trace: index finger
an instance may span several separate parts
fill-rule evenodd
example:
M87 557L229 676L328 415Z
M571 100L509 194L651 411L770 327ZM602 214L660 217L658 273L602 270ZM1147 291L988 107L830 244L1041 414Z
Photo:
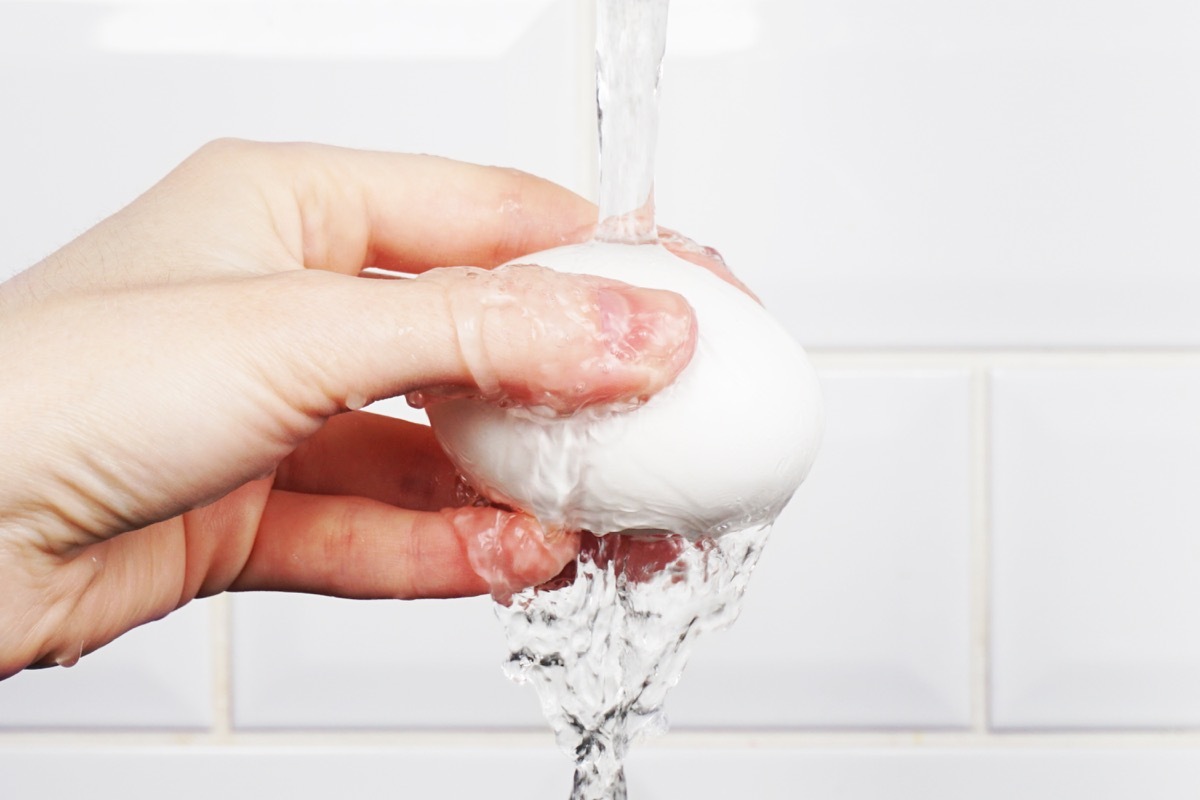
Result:
M276 227L289 250L304 266L354 274L369 266L416 274L439 266L493 267L524 254L587 239L598 212L593 204L562 186L514 169L476 165L433 156L363 151L311 144L250 145L269 149L272 168L258 177L271 198Z

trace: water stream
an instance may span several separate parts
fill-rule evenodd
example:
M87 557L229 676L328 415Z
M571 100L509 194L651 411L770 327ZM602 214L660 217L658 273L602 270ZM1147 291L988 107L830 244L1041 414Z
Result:
M533 683L560 747L576 758L572 800L618 800L626 797L623 761L630 745L642 735L666 732L667 722L663 709L666 693L678 682L698 636L727 627L736 619L747 582L767 538L769 526L694 539L676 535L611 534L603 537L587 536L578 561L553 583L516 594L509 605L496 606L511 650L505 674L520 683Z
M596 85L600 161L599 216L600 224L595 237L604 241L643 244L657 241L653 200L654 162L658 128L659 92L662 60L665 50L668 0L597 0Z
M711 535L661 532L596 536L587 533L578 560L551 583L521 592L496 606L511 651L504 670L512 680L533 684L560 746L576 760L571 800L623 800L627 795L623 764L628 748L639 736L666 731L665 694L678 682L697 636L732 625L738 614L747 582L767 538L769 525ZM638 246L659 241L654 219L653 180L661 61L665 47L667 0L597 0L597 95L600 143L600 219L596 239Z

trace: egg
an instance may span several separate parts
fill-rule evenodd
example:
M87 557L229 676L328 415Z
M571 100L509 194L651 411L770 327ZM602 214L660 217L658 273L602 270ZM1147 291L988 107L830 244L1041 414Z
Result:
M590 406L568 416L545 415L470 398L450 399L427 408L432 428L449 457L484 498L534 514L548 529L586 530L598 534L631 531L669 531L694 537L738 530L772 521L808 474L821 440L823 414L818 381L801 347L763 307L737 288L657 244L638 245L592 242L547 250L517 260L569 273L589 274L681 294L696 312L698 339L693 357L673 383L638 406Z

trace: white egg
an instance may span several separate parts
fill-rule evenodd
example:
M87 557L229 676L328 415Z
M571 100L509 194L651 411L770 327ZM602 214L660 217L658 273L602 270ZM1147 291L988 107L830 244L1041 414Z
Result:
M632 530L668 530L693 536L734 530L772 521L808 474L820 442L823 416L817 379L801 348L775 319L750 297L706 270L679 258L659 245L627 245L595 242L553 249L519 259L518 263L543 265L562 272L592 274L646 287L672 290L687 298L697 316L698 340L693 358L672 384L635 409L590 408L568 417L548 417L472 399L450 400L428 408L434 431L452 459L485 498L533 513L545 526L604 533Z

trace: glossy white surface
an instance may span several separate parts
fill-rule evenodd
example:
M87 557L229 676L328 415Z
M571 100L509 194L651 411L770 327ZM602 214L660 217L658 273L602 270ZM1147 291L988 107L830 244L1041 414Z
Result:
M205 729L213 723L212 628L209 604L203 600L194 602L165 619L142 626L109 645L83 657L75 667L25 671L0 683L0 731L31 729L118 728L139 729Z
M1200 13L1190 0L1017 1L983 4L928 0L895 3L888 0L718 0L674 4L664 83L656 195L661 222L718 247L806 346L1199 344L1200 242L1193 223L1200 213L1200 48Z
M531 414L525 409L507 409L476 399L455 399L428 409L439 442L469 481L489 500L529 511L548 527L603 534L631 530L670 530L686 536L757 527L772 520L807 475L819 450L823 426L822 402L816 376L802 349L761 305L708 270L683 260L660 246L593 242L548 250L517 259L563 272L589 274L680 293L693 309L696 328L694 353L670 385L636 409L586 409L565 419ZM620 367L621 353L645 323L635 317L624 325L623 339L597 359L601 370ZM545 319L543 336L555 336L555 322ZM677 342L670 334L655 333L654 337ZM676 334L687 334L687 322L681 323ZM479 345L463 346L469 354Z
M778 521L748 591L742 616L733 628L699 644L688 670L667 703L667 713L676 727L953 728L969 725L969 516L967 498L968 426L968 376L954 371L903 372L826 370L819 372L827 410L826 438L812 473Z
M534 691L510 683L500 671L507 649L489 597L444 601L352 601L279 593L254 593L233 597L232 662L232 720L239 729L313 728L410 728L539 727L544 725ZM425 416L398 398L373 404L372 411L420 422Z
M290 728L489 728L521 726L539 728L544 725L533 690L510 683L500 670L507 653L501 629L486 597L451 601L345 601L301 595L249 594L233 598L233 722L237 729Z
M457 0L404 4L415 28L425 27L427 34L394 37L390 54L371 50L399 12L389 3L297 4L249 2L241 13L237 3L88 3L26 2L0 4L0 108L5 120L0 159L0 280L28 266L129 202L207 140L228 136L266 140L306 140L359 148L420 152L525 169L581 191L591 168L580 156L577 8L570 0ZM189 18L203 18L213 42L158 55L104 41L140 13L145 23L201 36ZM238 42L258 31L261 39L286 45L300 7L309 18L309 38L344 43L350 22L359 30L358 53L315 52L310 56L240 52ZM321 27L321 15L340 7L339 31ZM245 25L226 25L224 45L216 28L222 17L241 14ZM480 30L480 18L509 16L507 23ZM463 40L473 35L479 41L470 56L463 52ZM146 34L147 51L163 45L157 36Z
M1178 800L1195 797L1200 788L1200 752L1183 748L1156 751L1087 747L1036 752L1022 749L935 748L930 750L866 748L770 749L742 751L709 748L644 750L635 753L628 770L630 796L650 800L753 798L757 800L926 800L931 797L979 800L1064 800L1127 800L1132 797ZM558 800L570 792L570 760L547 747L275 748L31 748L0 749L0 789L6 796L64 798L84 796L128 800L207 800L213 796L244 798L272 796L311 800L333 797L485 797L495 800Z
M1200 550L1195 501L1200 471L1200 369L1144 369L1000 370L993 378L992 436L994 440L992 677L994 722L1004 728L1123 728L1200 726Z

